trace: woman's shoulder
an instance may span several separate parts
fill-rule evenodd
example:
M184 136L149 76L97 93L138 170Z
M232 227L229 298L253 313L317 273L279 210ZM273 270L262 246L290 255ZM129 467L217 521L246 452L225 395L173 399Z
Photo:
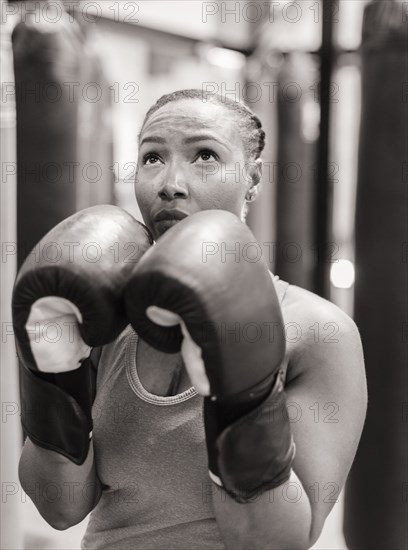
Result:
M345 348L359 346L362 346L358 329L352 318L335 304L307 290L295 285L288 285L284 298L281 304L287 348L288 362L288 381L313 368L317 373L321 368L322 363L330 364L336 354L345 353Z
M311 321L315 320L317 316L321 315L325 316L329 315L340 322L349 323L354 323L350 316L334 303L312 292L298 286L286 283L288 285L282 306L287 315L294 315L299 319L306 321Z

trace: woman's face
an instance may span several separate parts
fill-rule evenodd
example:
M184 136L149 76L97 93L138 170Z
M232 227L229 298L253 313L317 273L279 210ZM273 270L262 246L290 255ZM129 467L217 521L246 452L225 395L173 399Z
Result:
M243 143L233 116L225 107L195 99L183 99L163 106L148 119L141 133L137 175L135 187L136 197L145 223L156 239L168 229L184 217L203 210L214 209L221 209L229 211L240 217L245 200L245 195L251 184Z

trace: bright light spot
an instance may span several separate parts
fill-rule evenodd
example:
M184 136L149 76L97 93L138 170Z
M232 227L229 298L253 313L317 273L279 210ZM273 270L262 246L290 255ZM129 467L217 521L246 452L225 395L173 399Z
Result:
M339 261L332 264L330 276L331 282L335 287L347 289L352 287L354 283L355 278L355 274L354 265L350 260L340 259Z
M317 140L319 136L320 128L320 107L318 103L313 99L309 99L303 103L302 112L301 110L302 118L302 131L304 139L308 142L313 142Z
M243 69L246 61L245 57L242 53L227 49L214 47L207 51L206 56L209 63L216 66L235 70L239 70Z

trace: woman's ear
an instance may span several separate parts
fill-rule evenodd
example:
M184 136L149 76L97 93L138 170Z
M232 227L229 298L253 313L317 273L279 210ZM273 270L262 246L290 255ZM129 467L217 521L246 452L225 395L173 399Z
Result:
M248 175L248 186L246 195L245 199L247 202L251 202L255 200L259 192L260 192L262 175L262 160L259 158L248 163L247 177Z

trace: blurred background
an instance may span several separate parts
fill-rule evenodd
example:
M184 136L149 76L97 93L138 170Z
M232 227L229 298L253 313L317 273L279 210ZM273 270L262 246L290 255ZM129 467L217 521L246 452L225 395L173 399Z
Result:
M18 483L17 468L22 442L19 414L17 367L11 326L10 297L17 268L40 238L58 222L80 209L105 202L122 206L141 220L133 190L137 153L137 136L147 109L163 94L182 88L197 88L244 101L261 117L266 134L262 196L251 207L247 221L265 252L271 269L282 278L333 301L355 319L362 335L368 380L369 406L365 429L345 493L341 494L314 549L377 548L395 550L407 548L408 456L407 452L408 238L408 37L408 2L397 0L234 1L134 0L45 0L1 1L1 95L2 365L1 548L78 548L88 520L64 532L53 531L42 519Z

